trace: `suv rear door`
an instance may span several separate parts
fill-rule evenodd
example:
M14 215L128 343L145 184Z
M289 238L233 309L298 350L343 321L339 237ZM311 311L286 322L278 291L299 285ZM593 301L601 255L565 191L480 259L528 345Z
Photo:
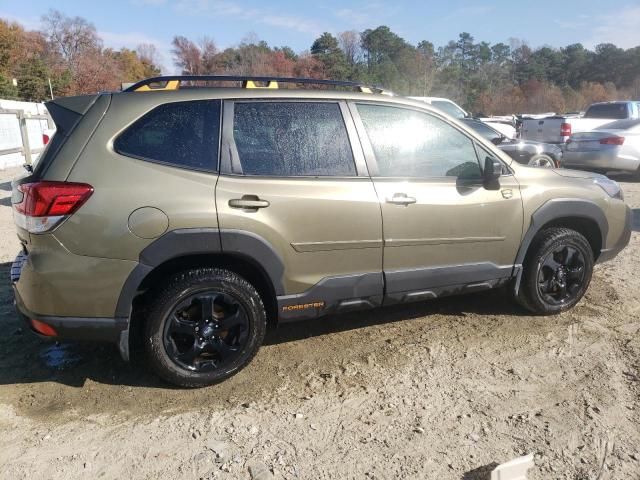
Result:
M346 104L339 101L238 100L225 101L220 176L215 190L223 250L234 251L234 234L256 236L276 254L284 267L281 280L275 286L281 319L313 317L326 310L380 304L383 291L382 268L382 228L380 207Z
M386 288L385 302L427 299L451 289L493 286L497 281L510 277L522 234L523 212L519 187L513 175L507 174L500 178L499 184L485 187L481 180L481 168L477 157L493 156L490 152L478 146L472 138L442 117L419 110L372 103L349 104L363 144L364 151L381 205L383 216L384 259L383 266Z

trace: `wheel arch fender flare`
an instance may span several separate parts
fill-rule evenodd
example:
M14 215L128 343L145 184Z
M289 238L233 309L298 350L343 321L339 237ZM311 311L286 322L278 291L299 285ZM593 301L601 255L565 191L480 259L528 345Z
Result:
M522 265L533 241L537 234L542 230L544 226L554 221L572 218L586 219L596 223L600 232L601 238L601 245L605 245L609 229L609 225L605 214L601 207L592 201L584 199L566 198L550 199L537 209L532 215L529 227L523 236L520 247L516 256L515 264L517 267L516 279L514 287L514 294L518 293L523 271Z
M128 344L128 333L134 299L146 277L158 267L169 261L185 256L204 254L226 254L244 258L260 266L271 282L276 295L281 295L285 292L283 283L284 263L281 257L266 239L251 232L239 230L228 230L213 228L188 228L171 230L155 240L142 250L139 256L139 262L126 279L121 290L116 307L115 316L127 319L127 328L119 343L120 353L126 361L129 357Z

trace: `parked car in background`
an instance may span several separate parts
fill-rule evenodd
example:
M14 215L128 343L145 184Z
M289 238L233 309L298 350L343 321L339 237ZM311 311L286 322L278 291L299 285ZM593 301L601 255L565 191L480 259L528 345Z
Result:
M640 119L620 120L605 124L589 132L577 133L571 136L566 145L562 164L571 167L603 172L615 170L620 171L638 172L640 168Z
M407 97L413 100L421 101L429 104L435 107L449 115L454 118L461 119L469 116L469 114L461 107L451 100L445 98L435 97Z
M431 105L451 116L458 119L471 118L470 114L457 104L451 100L439 97L407 97L413 100L422 101ZM482 121L490 125L508 138L516 138L517 134L517 130L514 122L507 119L510 117L501 117L497 118L486 117L479 119Z
M566 142L572 134L591 131L602 125L617 120L640 118L640 101L617 101L609 102L593 103L582 116L572 114L558 115L537 119L523 118L520 137L524 139L547 143L562 144Z
M518 137L518 131L516 127L516 122L514 116L493 116L487 117L479 116L475 118L484 123L489 125L509 139L514 139Z
M463 123L490 141L516 161L519 163L534 166L553 168L560 166L563 153L561 148L556 145L542 143L508 138L500 132L485 123L475 119L462 119Z

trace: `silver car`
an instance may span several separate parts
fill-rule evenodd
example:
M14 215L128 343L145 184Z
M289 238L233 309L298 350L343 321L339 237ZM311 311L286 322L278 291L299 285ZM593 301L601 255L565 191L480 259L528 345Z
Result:
M594 171L605 172L610 170L635 172L640 171L640 119L629 120L625 119L605 124L590 132L577 133L571 136L566 145L561 166L585 169Z

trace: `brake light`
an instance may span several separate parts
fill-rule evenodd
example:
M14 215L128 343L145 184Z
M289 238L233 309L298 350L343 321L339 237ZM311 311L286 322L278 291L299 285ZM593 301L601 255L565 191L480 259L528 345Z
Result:
M572 133L572 129L571 124L567 123L562 123L560 129L560 135L564 137L570 137Z
M75 212L88 200L94 190L91 185L81 183L46 181L18 185L18 190L23 194L20 202L13 205L16 224L32 233L42 233L50 231Z
M43 133L42 136L42 142L45 146L49 143L50 137L48 134Z
M605 145L623 145L625 140L625 138L624 137L616 136L611 136L613 137L608 137L601 139L600 139L599 143Z

